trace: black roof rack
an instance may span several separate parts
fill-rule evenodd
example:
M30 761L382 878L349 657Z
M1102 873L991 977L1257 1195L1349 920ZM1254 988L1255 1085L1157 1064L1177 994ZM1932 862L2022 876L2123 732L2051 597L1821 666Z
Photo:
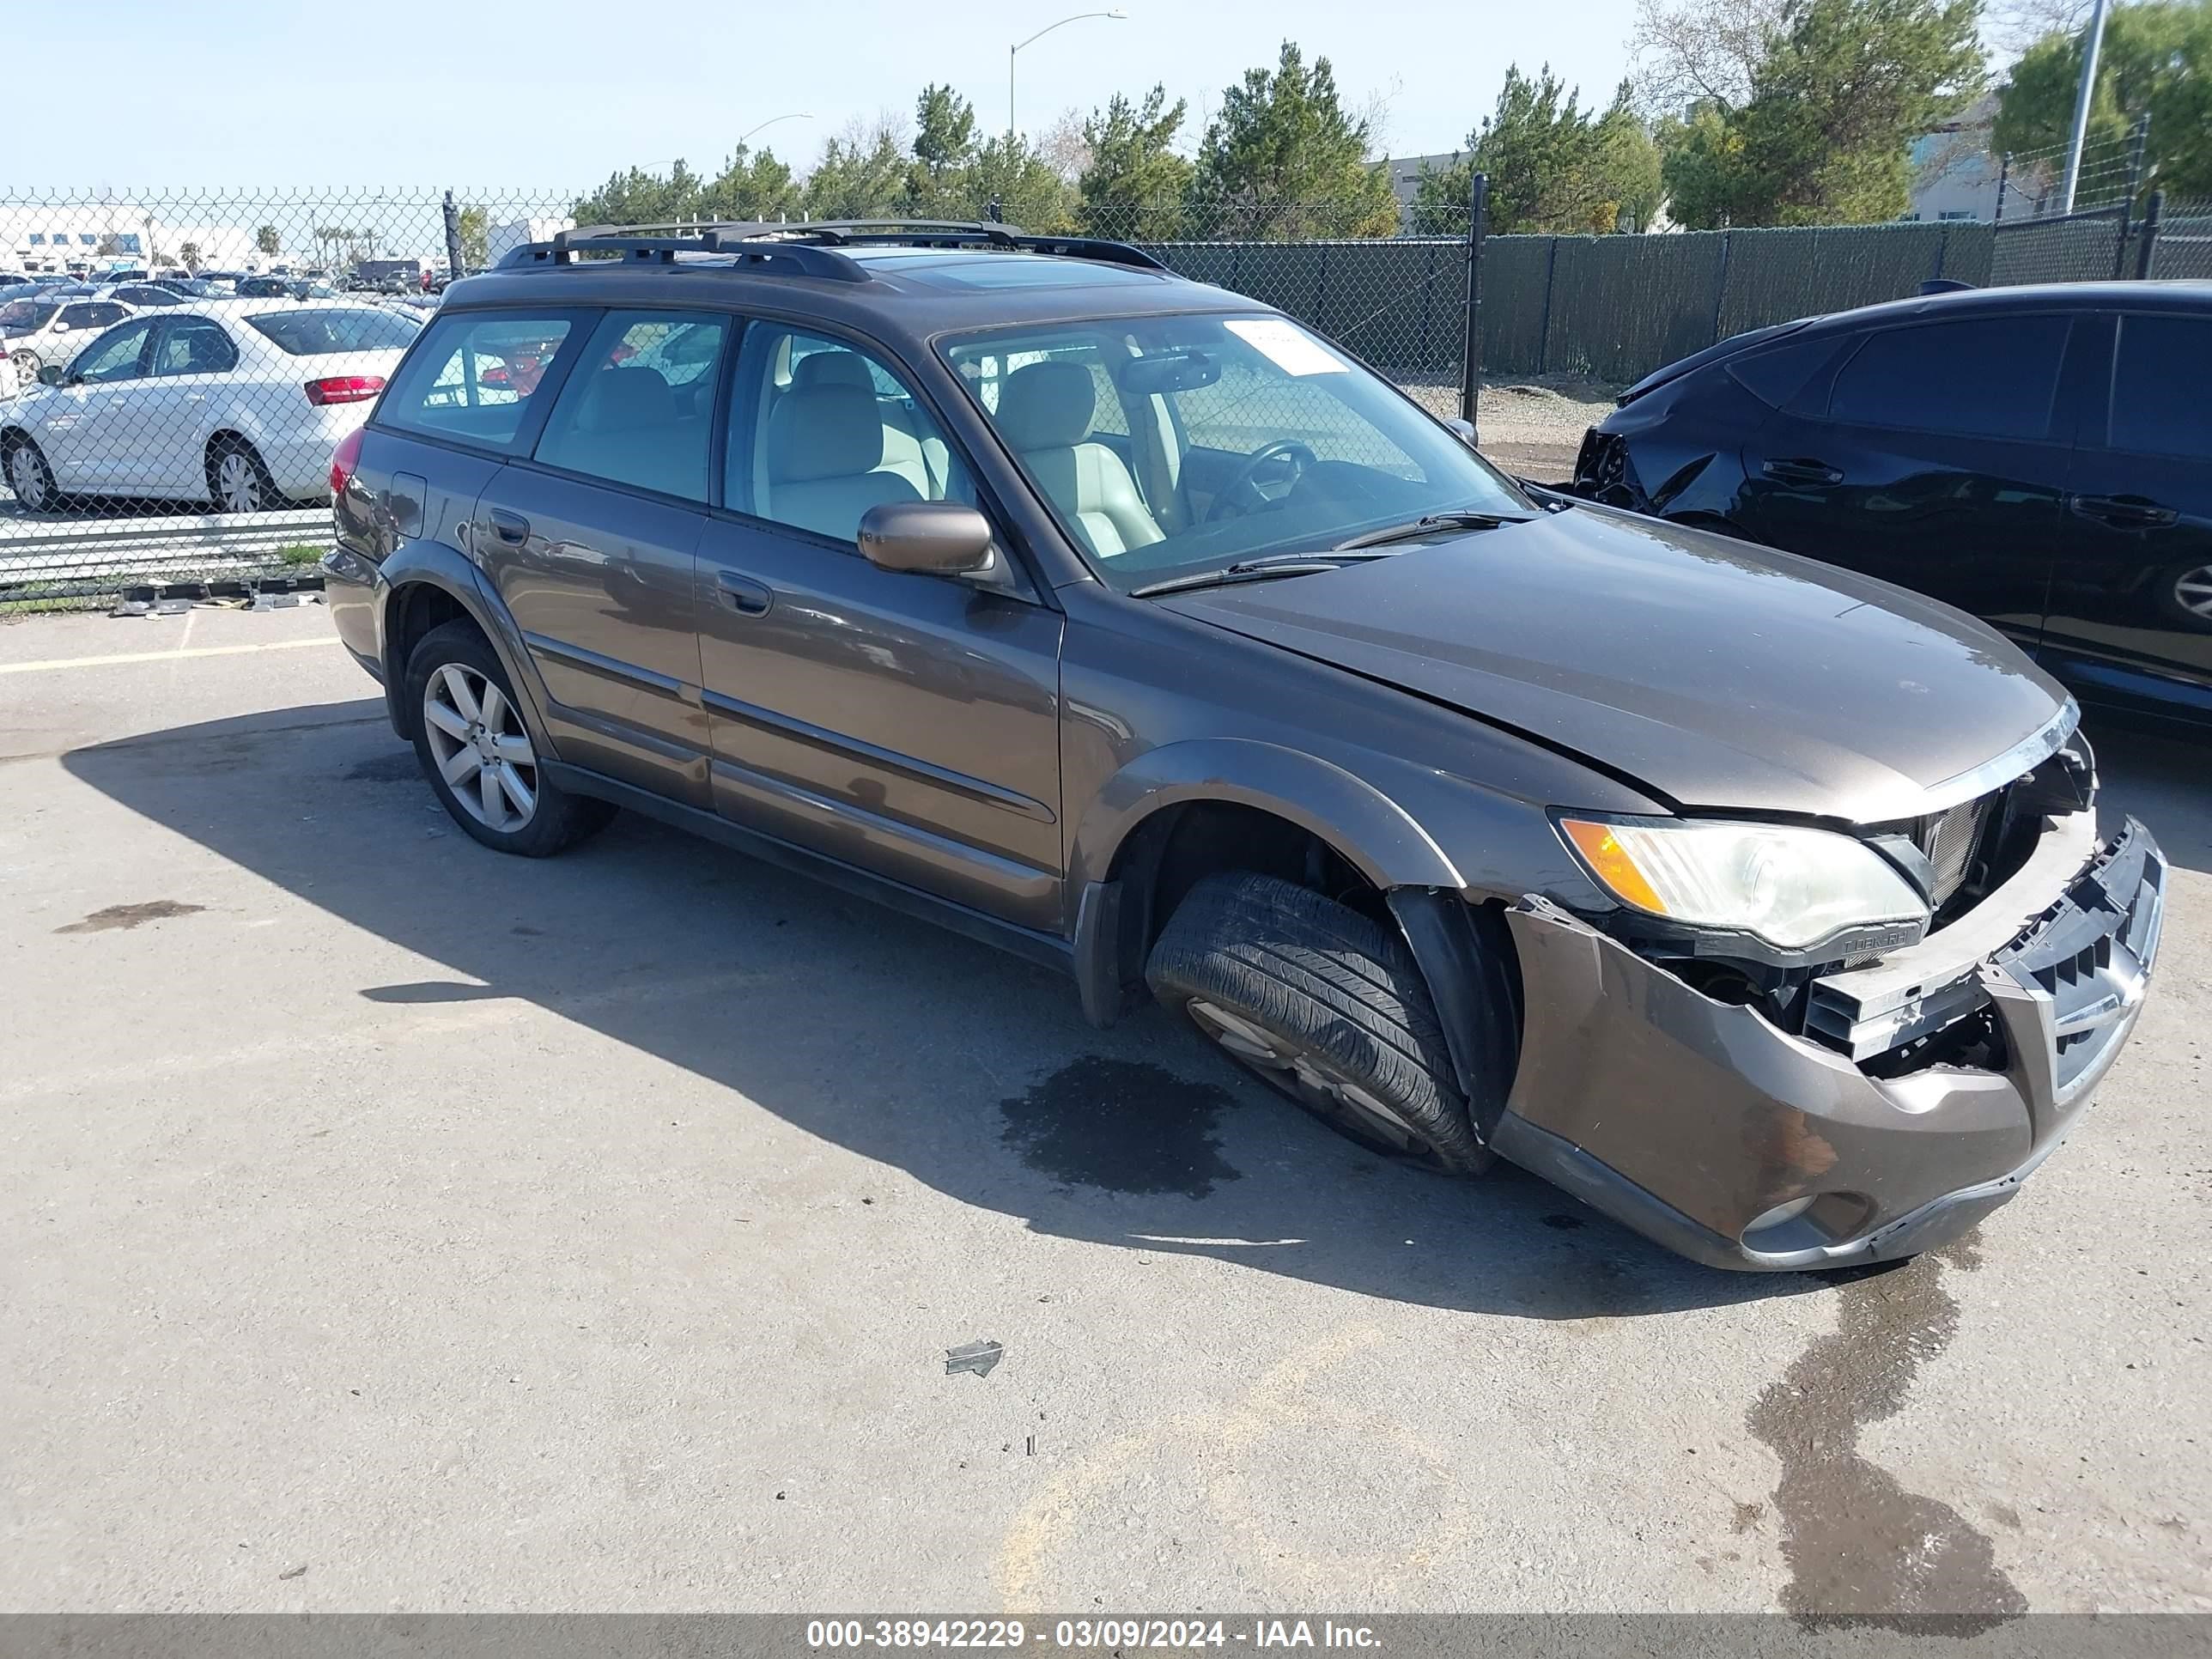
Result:
M928 248L988 247L1106 262L1152 270L1168 270L1162 261L1133 245L1104 239L1031 234L996 222L884 218L804 222L732 222L665 225L581 227L557 234L550 242L530 243L510 251L498 264L502 270L571 264L584 255L589 263L673 264L680 253L732 257L739 264L847 282L868 281L866 268L836 250L854 246L895 246Z

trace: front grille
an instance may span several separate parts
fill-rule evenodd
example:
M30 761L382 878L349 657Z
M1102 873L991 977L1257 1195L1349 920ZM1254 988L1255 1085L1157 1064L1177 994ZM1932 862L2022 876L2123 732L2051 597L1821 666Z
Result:
M1942 813L1915 821L1913 841L1931 864L1933 874L1931 899L1938 908L1954 895L1971 872L1974 856L1991 811L2000 797L1993 794L1960 804Z

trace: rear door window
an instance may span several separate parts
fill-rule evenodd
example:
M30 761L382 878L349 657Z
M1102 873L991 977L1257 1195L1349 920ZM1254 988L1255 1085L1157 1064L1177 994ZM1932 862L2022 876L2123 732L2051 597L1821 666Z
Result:
M544 465L702 503L708 499L711 440L720 365L726 349L731 319L714 314L616 310L603 317L552 408L534 457Z
M1996 439L2041 440L2047 434L2069 326L2064 315L1972 319L1870 332L1837 374L1826 412L1832 421L1884 428Z
M2212 460L2212 319L2169 315L2132 314L2123 316L2114 368L2109 444L2112 448L2136 453Z
M164 322L153 372L157 376L212 374L229 372L238 366L237 349L220 325L204 318L174 318Z
M586 313L566 312L458 313L440 318L423 332L419 344L404 362L377 405L374 424L510 453L519 447L539 388L566 373L566 360Z

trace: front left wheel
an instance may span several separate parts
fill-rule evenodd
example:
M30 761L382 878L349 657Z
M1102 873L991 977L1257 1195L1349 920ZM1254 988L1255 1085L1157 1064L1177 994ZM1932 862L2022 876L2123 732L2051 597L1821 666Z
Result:
M616 810L607 803L564 792L544 775L504 666L489 642L471 623L456 620L426 634L410 657L405 682L414 715L417 757L434 791L452 817L476 841L495 850L530 857L549 857L603 827Z
M60 506L60 495L50 466L36 442L27 435L16 434L7 442L4 458L8 483L21 509L31 514L52 512Z
M1251 872L1207 876L1194 885L1164 927L1146 964L1146 979L1160 1003L1180 1012L1220 1051L1342 1134L1393 1158L1443 1171L1477 1174L1494 1161L1469 1118L1425 981L1402 937L1318 892Z

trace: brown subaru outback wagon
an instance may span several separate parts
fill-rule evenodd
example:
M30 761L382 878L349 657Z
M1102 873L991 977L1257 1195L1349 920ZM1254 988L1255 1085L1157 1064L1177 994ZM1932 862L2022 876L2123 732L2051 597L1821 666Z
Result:
M1341 348L1247 298L1178 278L1135 248L976 226L851 225L571 233L454 287L332 469L338 544L325 562L334 621L454 819L487 848L544 856L633 807L1066 969L1102 1024L1149 993L1237 1060L1346 1133L1412 1162L1472 1173L1502 1154L1673 1249L1717 1267L1780 1270L1895 1259L1951 1237L2004 1201L2073 1127L2135 1022L2158 946L2166 863L2139 823L2100 838L2094 764L2066 694L1981 623L1884 583L1607 507L1534 499Z

